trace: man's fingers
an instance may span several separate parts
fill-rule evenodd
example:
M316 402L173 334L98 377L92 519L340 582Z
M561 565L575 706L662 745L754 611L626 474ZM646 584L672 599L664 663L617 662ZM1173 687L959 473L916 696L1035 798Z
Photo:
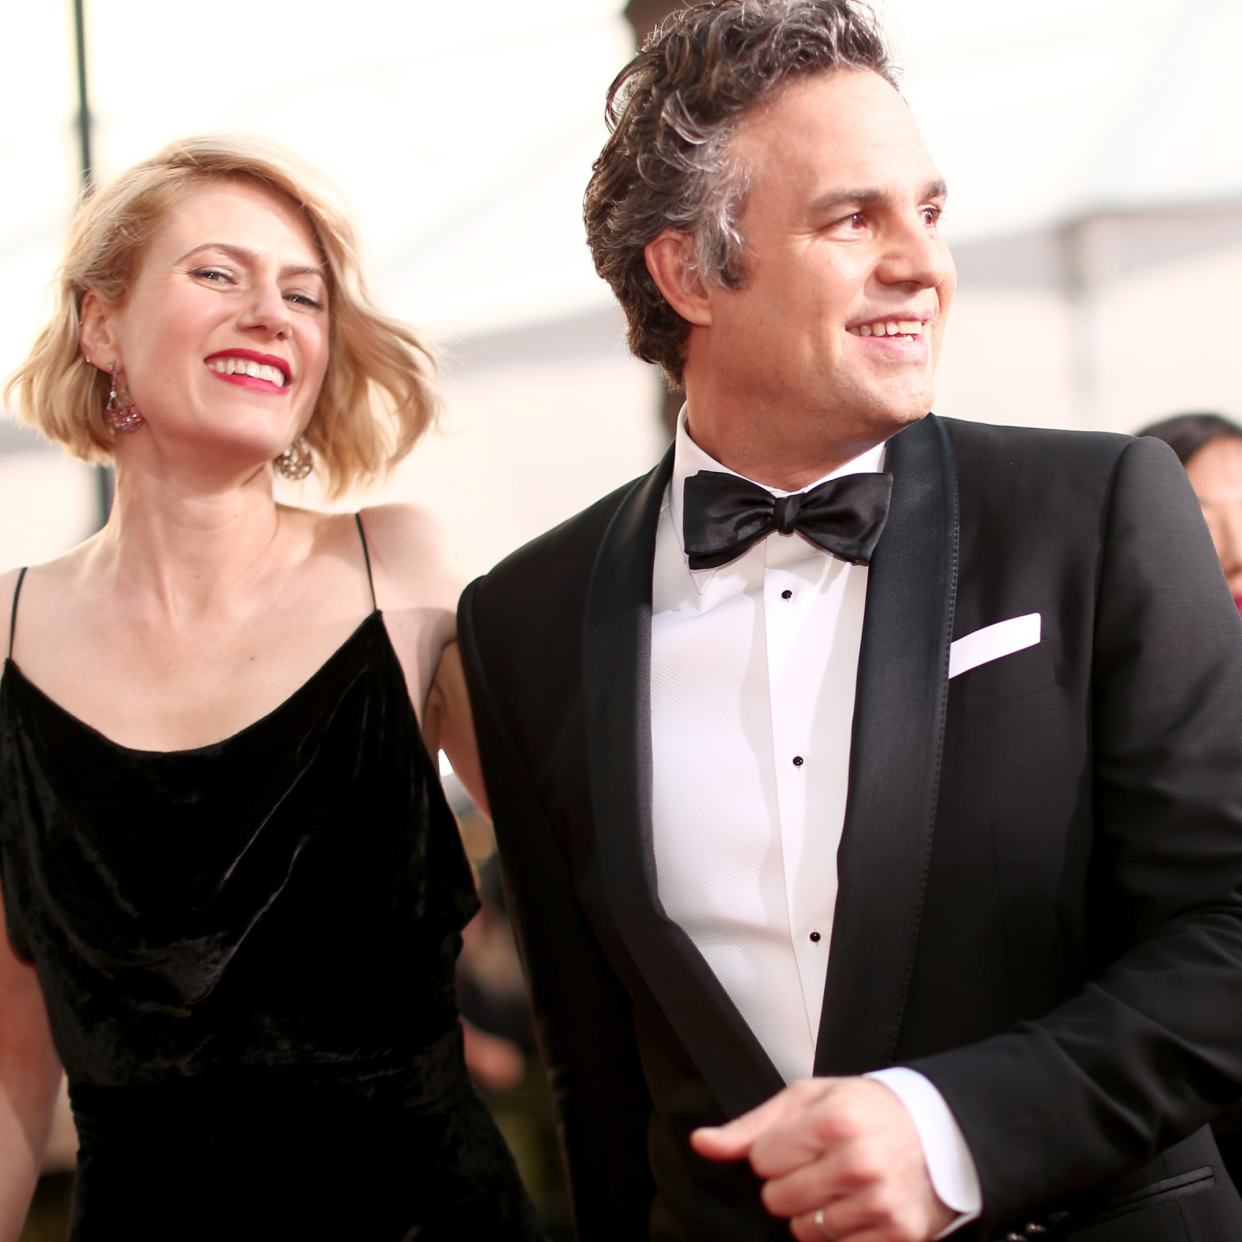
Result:
M786 1115L786 1111L772 1108L782 1098L783 1092L758 1108L720 1127L703 1127L691 1132L691 1143L695 1151L706 1158L721 1161L735 1161L746 1157L754 1141L767 1127Z
M784 1175L766 1180L762 1192L762 1200L766 1209L775 1216L791 1219L814 1211L830 1201L846 1198L857 1193L860 1187L859 1181L843 1168L841 1160L830 1155L823 1159L797 1167Z
M813 1084L797 1084L778 1108L764 1108L737 1120L749 1139L748 1159L754 1172L765 1182L762 1194L765 1207L773 1216L789 1219L792 1235L801 1242L822 1242L825 1238L864 1242L927 1242L951 1221L954 1213L938 1200L931 1185L917 1131L897 1097L884 1085L861 1079L841 1079L821 1091L810 1090Z
M695 1151L706 1158L721 1161L733 1161L745 1158L756 1138L770 1127L806 1107L810 1100L817 1097L827 1089L832 1080L820 1079L794 1083L749 1112L720 1127L702 1127L691 1133L691 1143Z
M799 1242L825 1242L830 1239L834 1242L923 1242L934 1237L939 1228L929 1231L910 1221L896 1219L887 1213L870 1211L853 1200L843 1200L838 1203L830 1203L823 1208L822 1226L815 1213L807 1213L790 1221L790 1233Z
M823 1208L822 1227L813 1212L790 1221L790 1233L799 1242L825 1242L829 1238L835 1242L892 1242L892 1236L887 1230L884 1223L856 1213L851 1218L835 1210L833 1204Z

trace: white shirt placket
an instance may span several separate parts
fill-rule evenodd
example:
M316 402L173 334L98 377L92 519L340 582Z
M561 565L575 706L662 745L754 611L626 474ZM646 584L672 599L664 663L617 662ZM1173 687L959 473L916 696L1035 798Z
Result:
M681 538L683 480L699 470L725 470L689 439L684 410L679 420L673 478L659 524L653 574L652 662L653 840L659 896L668 916L689 935L786 1081L811 1074L826 980L837 889L837 852L844 826L855 696L869 570L838 561L800 537L774 534L719 570L690 571ZM973 1159L951 1111L934 1086L913 1069L894 1067L874 1074L902 1099L918 1131L936 1193L960 1215L946 1234L978 1214L981 1200ZM879 446L833 474L883 470L884 450Z
M865 598L865 568L847 566L810 545L799 536L772 535L765 543L767 565L764 595L773 750L791 938L790 947L798 967L802 998L814 1043L820 1020L836 896L836 853L845 812L854 685L847 669L833 667L856 658Z

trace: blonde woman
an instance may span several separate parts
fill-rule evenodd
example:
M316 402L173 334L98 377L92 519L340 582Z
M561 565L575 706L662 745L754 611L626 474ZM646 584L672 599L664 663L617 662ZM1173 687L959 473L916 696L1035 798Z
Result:
M331 495L379 476L410 449L436 413L431 361L418 336L372 309L358 270L353 229L328 192L285 151L249 140L199 139L174 144L105 187L84 205L70 233L55 316L8 387L28 422L80 458L116 462L116 501L105 529L57 561L0 577L0 649L9 654L0 688L0 856L8 937L0 948L0 1239L16 1239L37 1170L63 1061L81 1140L73 1225L75 1239L263 1238L533 1238L533 1220L509 1154L466 1077L453 992L459 932L477 906L471 877L429 756L443 745L474 789L470 722L453 640L458 573L427 516L401 505L336 516L276 504L272 476L317 470Z

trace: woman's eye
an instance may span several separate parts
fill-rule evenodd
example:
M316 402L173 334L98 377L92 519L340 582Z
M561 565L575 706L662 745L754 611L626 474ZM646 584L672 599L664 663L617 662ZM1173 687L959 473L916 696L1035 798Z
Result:
M322 309L322 302L310 294L301 292L294 292L285 294L286 300L290 301L297 305L301 305L313 309Z
M230 273L221 269L207 268L195 269L191 274L196 277L215 282L223 283L231 279Z

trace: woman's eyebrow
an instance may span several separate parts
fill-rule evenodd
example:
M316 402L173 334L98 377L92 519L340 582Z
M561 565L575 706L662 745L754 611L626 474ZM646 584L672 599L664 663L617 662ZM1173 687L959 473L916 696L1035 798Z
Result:
M257 254L247 248L228 243L207 242L193 248L180 258L179 262L184 262L203 250L218 250L230 255L247 264L253 264L257 258ZM281 269L280 276L303 275L315 275L326 282L326 275L322 267L314 265L290 265Z

